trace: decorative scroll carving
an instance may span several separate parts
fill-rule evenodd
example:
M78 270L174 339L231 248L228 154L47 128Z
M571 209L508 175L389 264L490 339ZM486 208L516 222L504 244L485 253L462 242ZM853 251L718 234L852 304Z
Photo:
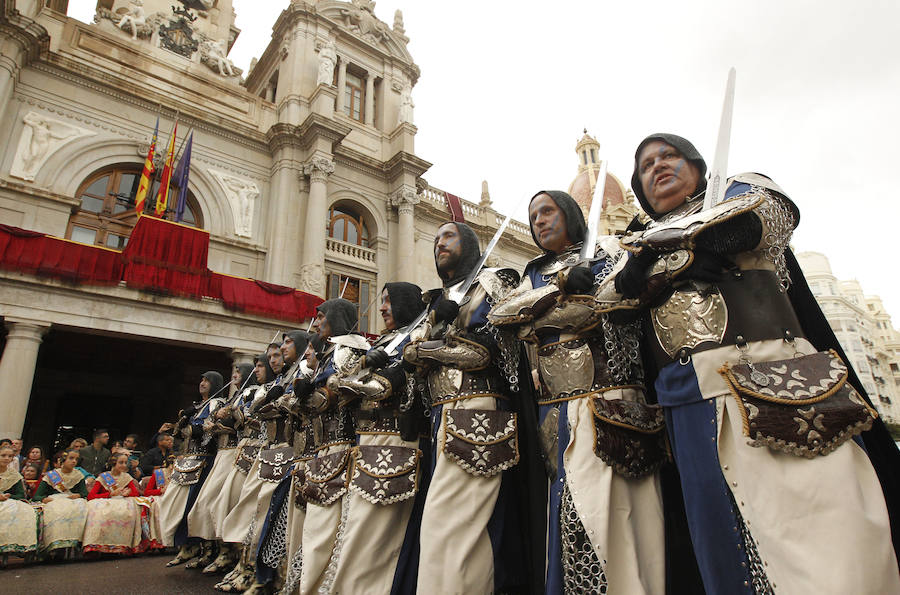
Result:
M236 236L251 238L255 207L255 203L259 196L260 192L259 188L255 182L223 172L209 169L209 173L216 179L223 189L232 211Z
M36 112L29 112L23 117L24 125L15 156L9 175L29 181L34 181L36 174L48 159L56 152L67 144L79 138L97 135L94 132L77 127L58 120L54 120Z
M335 168L333 160L322 157L315 157L305 164L303 170L305 175L309 176L312 183L319 182L325 182L328 176L334 172Z

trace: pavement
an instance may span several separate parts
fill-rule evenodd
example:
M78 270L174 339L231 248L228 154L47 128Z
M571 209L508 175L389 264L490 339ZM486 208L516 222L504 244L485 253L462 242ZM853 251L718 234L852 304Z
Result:
M0 571L0 594L37 595L47 594L60 595L81 595L202 594L209 595L218 593L213 588L223 575L205 576L198 570L185 570L183 565L170 568L165 567L166 562L175 556L170 554L140 555L132 558L114 557L58 563L35 563L23 565L11 557L8 568Z

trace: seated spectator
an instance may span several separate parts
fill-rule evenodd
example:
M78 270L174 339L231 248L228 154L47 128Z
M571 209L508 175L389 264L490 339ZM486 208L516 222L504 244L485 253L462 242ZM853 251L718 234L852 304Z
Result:
M141 541L141 509L132 498L140 494L136 483L128 472L128 455L122 451L110 457L110 470L99 475L88 496L87 514L83 540L83 552L88 553L93 552L123 554L132 554L137 552Z
M64 451L57 452L52 458L50 467L53 469L59 469L66 457L66 453L73 450L71 448ZM85 477L86 488L89 492L92 487L96 477L81 466L76 466L76 469L82 473ZM80 440L86 444L86 442L82 439L76 439ZM81 449L75 449L76 452Z
M0 520L0 554L5 556L9 554L24 555L34 553L37 547L37 530L35 512L34 508L27 502L24 483L21 475L9 466L14 457L14 450L10 442L0 446Z
M174 440L171 434L163 432L157 434L157 445L146 452L141 459L140 464L140 469L143 475L148 475L152 474L154 469L166 467L169 459L173 456L173 448Z
M69 444L69 450L79 450L87 446L88 442L83 438L76 438Z
M128 468L129 472L134 478L139 480L143 475L139 467L140 459L142 454L140 450L138 450L138 434L128 434L123 441L123 447L129 456L128 461Z
M97 476L106 469L107 462L112 453L106 447L109 440L109 436L108 431L102 429L94 431L92 444L83 448L78 452L79 456L79 465L85 469L92 475Z
M11 446L12 444L12 439L8 438L4 438L0 439L0 447L5 446Z
M40 475L47 471L48 461L41 446L34 445L28 451L27 457L25 459L22 463L25 465L30 464L35 465L39 468Z
M42 474L40 468L35 464L27 462L21 472L25 485L26 495L29 500L33 497L36 492L37 488L41 481Z
M44 476L34 497L35 501L42 503L42 524L40 548L42 552L51 554L55 557L70 557L81 542L83 536L87 512L87 489L85 485L85 476L75 468L78 460L78 451L67 451L59 469L55 469Z
M10 464L12 465L15 470L19 471L23 462L25 457L21 453L23 445L23 439L12 439L11 444L14 451L14 456L13 460Z

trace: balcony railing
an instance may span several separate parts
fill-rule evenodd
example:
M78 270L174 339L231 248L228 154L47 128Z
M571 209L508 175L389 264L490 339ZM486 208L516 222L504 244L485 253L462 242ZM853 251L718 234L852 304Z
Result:
M326 238L326 252L335 255L363 262L364 263L374 265L376 260L376 251L373 249L354 244L352 244L331 238Z

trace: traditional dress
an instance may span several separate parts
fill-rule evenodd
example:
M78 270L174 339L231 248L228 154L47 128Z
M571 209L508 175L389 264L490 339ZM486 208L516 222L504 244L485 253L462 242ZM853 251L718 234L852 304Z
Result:
M663 417L660 407L649 407L644 400L639 323L613 324L609 314L621 305L608 276L623 253L615 237L602 237L589 265L595 283L579 295L568 295L564 289L567 276L577 264L586 228L579 206L567 193L556 191L541 191L552 198L566 218L568 237L578 243L559 254L548 252L526 265L521 285L494 308L488 317L494 325L513 329L534 347L528 349L532 368L540 382L536 394L544 459L551 482L545 593L617 593L652 594L665 592L665 564L663 508L657 471L666 459Z
M8 468L4 473L0 474L0 493L9 494L10 498L0 502L0 555L24 555L35 552L37 548L38 532L37 518L35 508L29 503L24 490L23 478L16 469Z
M92 552L123 554L132 554L137 552L141 544L141 510L135 499L140 493L136 483L128 472L117 475L101 474L88 495L87 516L83 539L83 549L85 553ZM109 490L113 485L120 490L118 496L112 496ZM113 484L109 486L105 485L105 478L113 478Z
M529 581L524 539L515 513L514 488L509 470L519 463L518 418L509 400L510 388L506 379L514 375L517 367L510 350L498 346L486 323L490 304L516 285L519 276L513 271L481 271L466 295L455 295L480 257L477 236L467 225L456 222L462 251L454 279L444 278L444 287L428 293L429 307L436 310L444 299L460 303L458 314L445 329L434 331L427 322L423 335L437 339L410 342L403 351L405 360L425 370L432 420L431 477L422 517L417 592L464 593L487 593L525 588Z
M51 497L51 502L41 504L42 518L40 549L44 553L62 549L78 547L82 541L87 515L87 492L84 475L76 469L67 473L60 469L55 470L61 480L55 486L48 477L53 475L51 471L42 481L33 499L40 503L44 498ZM80 496L73 500L72 495Z
M338 593L408 593L415 590L418 564L418 535L427 484L422 478L422 470L431 466L424 461L420 443L430 445L421 401L409 388L406 374L401 366L403 348L409 340L408 335L383 367L373 369L369 366L351 374L344 374L337 380L342 400L352 403L358 446L354 449L347 514L340 557L337 564L332 589ZM389 296L393 318L399 329L384 332L374 344L373 349L383 349L425 309L419 287L409 283L387 283L385 288Z
M674 147L703 174L706 165L689 141L673 135L653 135L638 147L633 187L644 208L656 219L645 230L622 239L629 250L660 255L643 275L649 278L641 297L653 304L647 316L648 337L660 369L655 385L659 403L664 406L673 453L680 472L688 522L704 584L708 593L899 593L900 585L896 554L892 546L888 512L879 478L856 435L873 425L873 409L850 383L850 373L833 339L822 344L823 330L808 323L818 308L809 294L802 300L806 311L795 310L797 287L787 293L790 282L806 287L799 269L789 270L792 258L787 246L799 217L796 207L771 180L758 174L741 174L728 181L724 202L702 211L702 192L667 214L655 213L644 196L637 167L637 158L648 141L659 140ZM719 281L695 281L690 267L708 254L724 258ZM661 278L668 292L653 292Z

